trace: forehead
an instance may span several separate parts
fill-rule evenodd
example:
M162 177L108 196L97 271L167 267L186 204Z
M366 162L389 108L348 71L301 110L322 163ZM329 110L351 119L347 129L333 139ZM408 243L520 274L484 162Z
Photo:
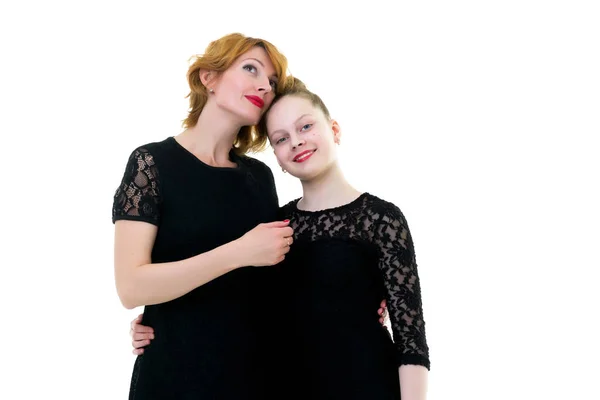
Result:
M243 63L249 61L253 61L257 62L262 65L265 69L265 73L270 76L273 75L277 75L273 64L265 49L258 46L253 47L253 48L239 56L235 63L236 64Z
M277 110L292 114L295 112L305 112L309 110L318 110L318 108L308 99L304 96L299 94L291 94L285 96L278 101L272 108L276 111Z
M318 115L318 109L307 99L303 97L290 95L284 97L272 106L267 115L267 125L270 131L282 126L286 126L295 123L298 118L306 114L314 115Z

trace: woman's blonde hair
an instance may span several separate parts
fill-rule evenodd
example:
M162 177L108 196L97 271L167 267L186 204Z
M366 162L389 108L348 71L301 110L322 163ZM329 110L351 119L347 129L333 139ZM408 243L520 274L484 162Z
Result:
M208 98L207 88L202 83L200 79L200 70L205 69L221 73L228 69L238 57L255 47L260 47L265 50L275 69L278 80L276 95L283 87L283 82L287 81L286 77L288 65L287 58L271 43L263 39L248 37L239 33L232 33L210 43L206 49L204 54L193 57L194 61L188 70L187 77L190 89L189 97L189 109L187 118L183 122L184 128L190 128L195 126ZM246 126L241 128L234 142L234 149L237 154L242 155L248 152L257 152L263 150L267 142L267 134L259 133L254 126Z

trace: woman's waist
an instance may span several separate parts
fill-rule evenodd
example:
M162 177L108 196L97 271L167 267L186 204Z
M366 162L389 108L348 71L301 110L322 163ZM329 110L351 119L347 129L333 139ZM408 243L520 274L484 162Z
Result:
M169 346L215 346L219 343L227 341L232 344L239 342L243 344L254 341L260 335L262 314L262 310L239 304L233 305L225 303L208 304L191 302L184 305L163 304L145 307L142 324L154 328L155 337L151 345L158 344Z

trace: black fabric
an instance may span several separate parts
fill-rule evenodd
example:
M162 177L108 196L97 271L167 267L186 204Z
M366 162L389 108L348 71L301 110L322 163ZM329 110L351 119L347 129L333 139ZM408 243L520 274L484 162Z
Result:
M173 301L145 307L142 324L153 327L156 337L134 364L129 399L249 399L399 399L398 366L406 364L430 365L414 250L407 222L397 206L365 193L351 203L334 209L312 212L297 210L296 200L279 209L272 173L266 165L254 159L229 154L238 168L215 168L204 164L170 137L161 142L147 144L133 151L113 201L113 221L124 219L143 221L159 226L152 254L152 263L181 260L210 250L239 237L260 223L290 218L295 240L285 262L273 267L245 267L227 274ZM393 330L393 341L377 319L376 312L383 297L387 299Z
M280 295L288 322L286 336L291 379L287 384L291 389L288 398L333 399L400 399L398 366L406 364L422 365L429 369L429 352L426 339L419 280L412 239L407 223L399 208L368 193L364 193L354 201L341 207L315 212L298 210L296 199L282 208L282 216L290 219L294 232L294 243L280 271L284 289ZM394 341L379 323L375 312L383 298L387 299Z
M272 358L263 352L266 346L265 300L269 300L270 268L244 267L226 274L173 301L145 307L142 324L155 328L155 338L134 364L129 399L265 399L267 367L271 368ZM152 253L152 263L182 260L207 251L238 238L261 222L272 222L277 218L278 203L272 174L269 168L258 160L229 153L231 160L238 164L237 168L216 168L205 164L184 148L173 138L141 146L131 154L122 181L115 194L113 205L113 222L122 219L143 221L159 226Z

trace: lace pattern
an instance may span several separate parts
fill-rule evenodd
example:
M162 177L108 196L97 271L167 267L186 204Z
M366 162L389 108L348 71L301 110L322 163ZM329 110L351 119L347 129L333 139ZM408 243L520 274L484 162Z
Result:
M160 214L159 208L160 200L158 173L153 156L144 148L138 148L130 155L122 181L115 193L113 204L113 222L120 219L128 219L145 221L158 225Z
M423 365L429 369L429 350L427 346L421 296L421 291L413 242L406 219L398 207L365 192L351 203L331 209L313 212L298 210L296 206L298 200L294 200L283 207L283 214L290 219L296 241L314 241L329 238L355 240L374 247L379 257L379 269L383 275L387 293L387 302L392 328L394 342L397 350L397 365L410 364Z

